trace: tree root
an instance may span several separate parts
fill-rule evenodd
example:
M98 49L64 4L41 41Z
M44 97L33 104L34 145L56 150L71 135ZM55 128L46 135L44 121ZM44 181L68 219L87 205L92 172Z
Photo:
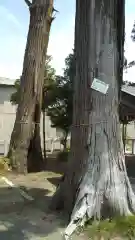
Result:
M117 183L117 181L112 183L104 181L104 186L103 181L99 181L96 185L91 184L90 186L89 184L84 187L84 182L86 181L85 177L80 187L79 193L77 197L75 206L72 213L70 222L65 231L63 237L64 240L68 240L73 233L79 226L83 227L87 221L94 217L96 219L100 220L101 218L100 214L103 208L103 206L108 205L111 210L117 214L121 216L125 216L132 215L135 211L135 196L133 192L132 188L128 179L129 178L125 176L125 180L124 182L117 178L114 180L119 180ZM108 210L107 213L108 215ZM102 184L102 188L101 187Z

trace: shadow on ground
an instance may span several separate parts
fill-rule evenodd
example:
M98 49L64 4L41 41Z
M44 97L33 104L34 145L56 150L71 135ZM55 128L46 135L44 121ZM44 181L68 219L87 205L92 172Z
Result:
M62 178L63 177L50 177L52 178L47 178L47 179L49 182L57 187L59 184Z
M49 211L48 207L52 197L52 193L49 189L35 188L26 188L26 186L22 186L28 194L28 195L33 196L34 200L31 202L23 199L20 194L17 188L10 188L1 186L0 189L0 239L3 240L9 240L7 239L14 240L36 240L45 239L54 240L61 239L61 229L65 226L65 222L60 213L53 213Z
M66 162L62 161L58 161L57 157L57 153L53 153L55 154L50 154L47 158L47 164L45 170L45 171L49 171L60 174L64 174L67 164Z

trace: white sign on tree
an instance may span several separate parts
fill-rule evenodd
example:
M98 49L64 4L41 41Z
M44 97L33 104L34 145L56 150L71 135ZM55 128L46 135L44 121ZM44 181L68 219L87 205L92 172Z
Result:
M95 77L92 83L91 88L104 94L106 94L109 87L109 84L107 84L104 82L96 78Z

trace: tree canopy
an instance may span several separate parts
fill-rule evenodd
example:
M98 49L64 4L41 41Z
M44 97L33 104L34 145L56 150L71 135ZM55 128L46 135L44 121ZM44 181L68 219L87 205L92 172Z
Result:
M75 72L74 55L75 54L69 54L69 55L65 60L65 64L66 66L64 70L64 75L62 76L56 76L55 82L56 82L55 88L52 92L52 95L54 95L52 102L48 107L47 112L48 116L49 115L52 122L52 127L60 128L63 132L65 136L66 135L69 133L71 124L72 122L72 111L73 105L72 107L73 95L73 80ZM55 101L53 101L54 100L55 98Z

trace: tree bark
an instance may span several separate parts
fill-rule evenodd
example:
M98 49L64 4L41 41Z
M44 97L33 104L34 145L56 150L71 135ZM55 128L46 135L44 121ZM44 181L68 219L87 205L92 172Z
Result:
M24 59L23 70L21 80L21 99L18 106L14 128L12 133L11 138L8 156L11 160L11 167L19 172L23 173L27 172L27 162L28 164L28 170L36 171L43 169L43 161L40 140L40 121L42 98L42 92L44 77L44 70L46 54L48 43L51 24L52 20L53 0L33 0L29 7L30 11L30 22Z
M71 153L66 174L63 181L58 188L52 202L52 208L64 208L65 212L67 211L70 216L70 223L65 232L65 239L69 239L68 238L78 225L84 224L84 222L93 217L100 219L101 216L112 214L112 212L122 215L128 215L135 211L135 197L128 178L126 170L121 131L120 130L119 116L118 112L119 106L119 91L122 80L124 29L124 14L125 4L123 0L76 0L76 18L75 41L76 69L76 74L74 86L73 121L71 136ZM97 78L110 86L106 94L90 89L94 78Z

